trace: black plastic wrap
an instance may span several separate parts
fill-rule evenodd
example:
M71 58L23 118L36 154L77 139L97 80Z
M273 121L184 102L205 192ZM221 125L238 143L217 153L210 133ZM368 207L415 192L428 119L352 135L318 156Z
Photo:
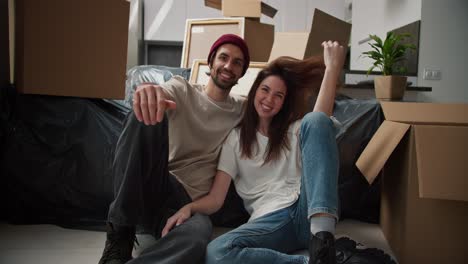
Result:
M374 223L379 222L380 200L380 175L370 186L362 174L357 168L355 164L360 155L375 132L383 121L383 116L379 102L376 100L358 100L343 96L337 96L335 101L334 116L339 120L342 125L337 135L337 141L339 149L340 160L339 183L339 191L341 218L351 218Z
M137 85L145 82L158 84L167 81L175 75L179 75L183 77L188 80L191 72L190 69L182 68L176 68L163 66L147 65L140 65L132 68L127 72L126 89L126 93L125 100L122 102L129 107L132 107L132 102L133 94L135 90Z
M128 71L126 86L127 96L125 100L107 100L66 97L16 94L13 88L7 95L3 90L0 99L2 103L0 118L1 122L0 131L1 154L0 159L2 187L1 213L0 218L15 223L53 223L70 225L99 225L105 222L109 205L113 198L112 167L115 146L122 129L123 120L130 109L132 91L138 83L145 82L159 83L166 81L176 74L189 78L190 70L160 66L137 66Z
M2 104L0 110L1 181L2 198L0 202L2 219L15 223L52 223L72 225L101 224L106 220L108 207L113 198L112 173L113 152L120 133L125 115L130 111L132 91L140 82L156 82L167 81L174 73L189 79L190 70L158 66L138 66L129 70L126 84L127 92L126 99L122 101L31 95L1 94L0 100ZM339 96L336 101L334 116L344 125L337 136L340 152L340 168L339 189L341 205L341 216L373 222L377 222L380 192L378 179L373 185L369 185L354 165L359 155L382 121L380 106L376 100L355 100Z
M18 223L40 222L94 221L105 218L108 206L113 196L111 166L114 148L122 127L122 120L129 109L100 100L34 95L17 95L11 117L7 123L4 153L2 164L5 190L8 201L4 204L6 215L9 221Z

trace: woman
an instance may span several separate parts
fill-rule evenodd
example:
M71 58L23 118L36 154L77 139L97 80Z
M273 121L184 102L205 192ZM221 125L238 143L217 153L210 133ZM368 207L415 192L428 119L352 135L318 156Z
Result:
M307 263L335 263L334 232L337 216L337 193L338 159L334 125L330 118L333 108L337 80L344 62L345 49L336 42L329 41L321 43L324 49L323 63L319 57L301 61L285 57L275 60L259 73L249 93L243 118L237 128L232 131L224 143L218 166L218 171L209 194L181 208L175 215L168 219L162 235L167 234L171 228L183 222L196 212L207 214L212 214L222 207L231 179L251 216L247 223L213 240L208 246L206 259L206 263ZM306 88L309 92L317 82L321 82L313 112L300 119L303 114L301 107ZM309 261L306 256L290 255L286 253L309 246Z

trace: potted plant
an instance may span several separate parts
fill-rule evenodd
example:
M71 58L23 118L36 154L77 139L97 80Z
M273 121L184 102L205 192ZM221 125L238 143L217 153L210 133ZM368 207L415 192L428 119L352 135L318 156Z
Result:
M401 42L406 38L411 36L408 34L396 34L393 32L388 32L385 40L384 41L376 35L368 35L374 41L369 43L373 50L367 51L362 53L363 56L374 60L373 64L368 70L367 74L371 73L374 68L379 68L383 75L375 77L374 82L375 90L377 99L395 100L402 99L407 85L407 76L395 75L393 74L398 73L402 74L406 71L406 67L397 67L397 63L406 60L405 54L408 49L414 50L416 48L414 44L406 44Z

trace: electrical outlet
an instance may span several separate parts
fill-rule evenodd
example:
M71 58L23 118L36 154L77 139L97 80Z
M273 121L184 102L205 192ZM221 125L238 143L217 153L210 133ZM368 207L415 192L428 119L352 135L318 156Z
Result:
M425 68L424 71L423 79L426 80L441 80L441 70L437 69L435 69Z
M439 70L433 70L432 73L433 80L441 80L441 71Z

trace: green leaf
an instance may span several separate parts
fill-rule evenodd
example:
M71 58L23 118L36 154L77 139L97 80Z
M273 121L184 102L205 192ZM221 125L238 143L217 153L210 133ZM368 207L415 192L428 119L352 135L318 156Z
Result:
M404 67L399 67L395 66L395 63L403 61L407 58L405 56L407 50L415 50L416 48L415 44L411 44L401 43L404 39L411 36L409 33L397 34L393 32L388 32L384 41L376 35L368 35L372 42L368 43L372 50L362 52L361 56L369 58L374 61L373 65L369 69L367 73L368 75L374 68L379 68L384 75L390 75L394 72L398 72L404 69Z

